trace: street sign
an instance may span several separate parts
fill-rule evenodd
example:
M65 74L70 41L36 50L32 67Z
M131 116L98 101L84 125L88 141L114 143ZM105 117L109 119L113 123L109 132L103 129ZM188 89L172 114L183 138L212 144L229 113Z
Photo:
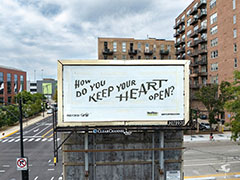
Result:
M166 174L166 180L180 180L180 171L167 171Z
M17 158L16 162L17 170L24 171L22 170L27 170L28 168L28 162L27 158Z

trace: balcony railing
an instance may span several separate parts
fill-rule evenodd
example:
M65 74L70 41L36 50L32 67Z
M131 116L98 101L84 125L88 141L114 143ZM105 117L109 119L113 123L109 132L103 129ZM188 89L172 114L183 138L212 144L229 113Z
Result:
M104 49L102 52L103 55L113 55L113 51L112 51L109 49Z
M200 41L201 40L195 40L189 45L192 47L194 47L198 45Z
M205 37L206 38L201 38L199 42L200 44L203 43L207 42L207 38Z
M160 55L168 55L169 54L169 50L160 50Z
M200 63L197 62L191 62L190 66L193 67L199 66L197 65Z
M198 8L201 8L202 6L206 6L207 2L207 0L200 0L199 5L198 3Z
M190 37L193 38L198 36L198 30L195 30L191 33Z
M175 43L175 47L181 46L180 45L180 41L179 41Z
M185 39L182 39L180 42L180 44L185 44Z
M151 50L145 50L144 53L146 55L152 55L153 53L153 51Z
M193 25L198 22L198 16L194 16L194 17L190 23L190 25Z
M181 33L185 32L185 27L182 27L179 31L179 33Z
M205 58L204 60L200 60L199 63L201 65L207 65L207 60Z
M207 53L207 49L201 49L199 52L199 54L206 54Z
M207 76L209 74L205 71L204 71L197 73L201 76Z
M190 13L190 15L193 15L197 13L198 12L198 8L196 7L194 7Z
M199 19L204 17L207 16L207 10L206 9L202 9L199 14L198 17Z
M175 53L177 57L179 54L180 56L180 49L175 51L177 52Z
M198 56L199 52L198 50L195 51L190 53L189 55L192 57Z
M130 55L135 55L139 52L136 50L132 50L134 49L128 51L129 56Z
M183 47L180 49L180 53L184 53L185 51L185 47Z
M201 26L199 29L199 33L201 33L207 31L207 26Z

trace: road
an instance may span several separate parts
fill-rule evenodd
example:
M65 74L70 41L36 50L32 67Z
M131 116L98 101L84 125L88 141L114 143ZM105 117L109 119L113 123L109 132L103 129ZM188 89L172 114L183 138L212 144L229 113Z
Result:
M195 142L188 142L183 144L186 148L184 152L184 171L185 177L214 177L217 179L224 179L226 174L226 179L240 179L240 146L237 143L225 140L226 141L211 141L199 142L193 143ZM237 173L238 175L234 177L233 173Z
M58 180L62 179L62 175L61 154L59 154L59 163L57 163L57 166L54 166L53 159L53 141L52 134L53 136L52 125L52 121L51 117L49 117L24 129L24 155L28 158L29 170L29 174L30 180ZM0 140L0 180L19 180L21 176L21 172L16 170L16 158L20 156L20 145L19 132Z

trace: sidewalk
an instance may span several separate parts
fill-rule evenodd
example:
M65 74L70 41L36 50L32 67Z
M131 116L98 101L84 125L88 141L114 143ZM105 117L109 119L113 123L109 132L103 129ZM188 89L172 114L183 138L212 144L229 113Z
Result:
M7 137L18 132L20 128L19 124L13 126L6 128L8 129L2 130L0 130L0 139L6 138ZM51 116L53 114L49 114L45 113L43 118L41 113L38 117L37 115L36 117L23 122L23 130L26 126L27 127L33 124L42 120L47 117Z
M185 135L184 138L184 142L191 142L206 141L210 141L210 134L197 134L192 135ZM213 134L214 138L213 141L227 140L231 140L231 132L225 132L222 134Z

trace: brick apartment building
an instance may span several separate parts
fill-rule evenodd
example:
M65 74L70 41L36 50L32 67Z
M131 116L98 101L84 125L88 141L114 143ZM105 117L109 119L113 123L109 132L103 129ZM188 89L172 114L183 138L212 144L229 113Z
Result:
M240 0L194 0L176 19L174 28L177 32L173 35L176 39L175 48L176 46L176 55L178 59L191 59L191 65L190 84L192 95L191 97L192 101L192 107L195 108L202 109L203 107L195 98L194 94L202 85L206 85L208 83L221 83L223 80L232 82L233 78L233 72L240 69L239 58L240 60L240 34L239 30L240 8ZM223 114L223 118L225 118Z
M14 68L2 66L0 66L0 104L2 104L6 102L6 104L8 103L12 103L14 99L13 98L19 91L26 90L26 72Z
M148 59L176 59L175 52L174 41L165 40L161 39L149 38L145 40L140 40L132 38L98 38L98 59L107 59L118 60L116 59L122 60L129 59L127 60Z

